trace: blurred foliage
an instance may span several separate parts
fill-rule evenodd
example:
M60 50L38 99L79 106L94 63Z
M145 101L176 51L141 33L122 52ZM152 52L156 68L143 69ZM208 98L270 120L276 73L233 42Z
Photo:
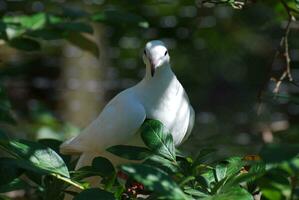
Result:
M207 158L212 157L215 150L207 149L201 149L196 157L185 155L174 148L171 134L165 131L162 123L154 120L146 120L140 132L142 138L147 147L119 146L111 147L107 150L116 155L133 161L142 159L142 163L136 164L124 164L115 169L110 161L103 157L96 157L93 161L91 166L86 166L75 171L71 166L70 160L51 149L58 149L61 143L54 140L49 140L42 142L32 142L24 140L17 141L8 139L0 139L0 148L12 157L1 157L1 163L0 174L2 178L0 184L0 192L8 192L18 189L31 190L32 199L63 199L65 194L71 194L77 199L181 199L225 200L230 199L254 200L259 196L263 199L299 199L297 184L299 165L298 159L299 145L265 145L260 152L261 157L257 155L250 155L242 157L236 156L221 160L210 162ZM83 178L98 176L102 177L100 188L90 188ZM80 193L68 191L70 185L80 189ZM143 148L148 153L141 155L139 148ZM163 138L157 140L156 137Z
M0 193L23 189L30 199L62 199L69 184L84 190L80 194L70 193L76 195L75 199L87 199L91 197L103 197L107 199L136 198L137 194L144 192L153 199L251 199L260 195L262 199L299 199L298 181L299 107L298 101L299 95L298 83L299 43L298 28L299 0L198 0L194 1L180 0L139 1L135 0L120 1L88 0L80 1L54 0L48 1L22 0L20 1L0 1L0 80L2 84L0 91L0 145L3 152L0 162L1 183ZM58 153L59 141L79 133L79 128L63 119L59 104L65 91L61 91L58 84L63 63L63 57L69 57L81 51L86 51L98 58L102 55L94 37L97 24L101 24L101 30L108 45L106 50L112 66L106 69L105 79L102 83L106 86L106 98L109 99L121 90L136 83L144 72L142 60L138 58L145 42L152 39L162 39L168 45L174 70L184 86L197 113L195 129L191 138L181 148L187 152L187 156L175 149L168 134L160 132L149 133L148 126L162 126L159 122L147 121L142 130L153 137L142 137L147 147L118 146L110 147L108 151L118 156L129 159L144 160L142 164L129 164L118 167L130 177L125 186L117 178L117 171L106 158L96 158L91 166L73 172L73 164L69 158ZM103 176L103 188L91 189L81 179L87 176ZM70 52L64 52L63 47L67 43L76 47ZM45 138L37 143L15 138L36 139ZM163 137L162 144L157 142L154 137ZM204 147L212 147L220 150L216 152ZM4 195L0 195L0 199L8 199ZM135 180L143 185L134 185Z

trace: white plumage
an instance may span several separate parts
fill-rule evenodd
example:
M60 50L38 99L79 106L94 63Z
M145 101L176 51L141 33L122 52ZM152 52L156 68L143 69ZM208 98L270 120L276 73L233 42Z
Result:
M169 61L169 55L165 46L161 41L155 40L147 43L144 52L143 59L146 65L146 73L144 78L136 85L123 91L113 98L104 108L97 118L78 136L67 141L61 145L60 150L63 154L81 154L80 158L76 168L79 168L90 164L93 158L97 156L101 156L108 157L115 165L126 161L120 159L104 150L111 146L120 144L143 145L142 141L137 133L145 119L153 119L161 121L168 130L172 133L175 145L181 144L189 135L192 129L194 121L194 113L184 89L172 71Z

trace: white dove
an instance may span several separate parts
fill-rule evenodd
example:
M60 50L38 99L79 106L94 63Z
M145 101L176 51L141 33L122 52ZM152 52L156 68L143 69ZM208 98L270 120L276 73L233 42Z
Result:
M146 73L144 78L136 85L121 92L112 99L104 108L97 118L78 136L63 143L60 148L61 153L66 154L81 154L77 164L76 169L90 165L94 157L101 156L107 157L115 165L129 161L119 158L105 151L108 147L116 145L124 144L144 146L138 132L145 119L153 119L161 121L167 130L172 133L173 139L176 146L182 143L189 135L193 127L194 121L194 111L182 86L171 69L169 55L164 43L158 40L154 40L147 43L144 51L143 60L146 66Z

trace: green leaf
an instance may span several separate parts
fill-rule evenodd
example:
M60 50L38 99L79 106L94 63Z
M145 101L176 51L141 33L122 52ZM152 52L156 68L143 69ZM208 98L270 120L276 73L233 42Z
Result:
M154 155L150 157L143 162L145 164L153 166L163 170L164 171L168 173L175 173L179 171L179 167L174 163L173 162L158 155Z
M62 143L61 141L53 139L41 139L37 141L39 142L37 143L41 143L41 144L50 148L56 152L57 153L59 153L60 149L59 151L60 146Z
M102 190L98 188L92 188L83 191L73 198L73 200L90 200L94 199L99 200L115 200L114 195L112 193Z
M203 163L209 158L211 154L215 153L217 150L213 148L204 148L206 149L201 149L200 152L194 160L194 164L193 165L195 166Z
M107 10L105 11L96 13L91 16L91 19L94 21L99 22L103 22L108 24L121 25L136 25L143 28L147 28L149 27L149 23L146 20L139 16L135 14L130 13L121 11L119 10Z
M107 177L110 176L115 173L115 170L113 165L107 158L101 157L97 157L93 159L92 164L92 168L93 172L95 172L99 174L103 177Z
M248 192L244 189L240 187L233 187L228 190L209 197L203 198L203 200L235 200L233 199L242 200L253 200L253 196Z
M282 170L276 169L272 169L267 172L264 176L259 179L258 179L257 183L262 192L263 196L267 198L268 199L278 199L276 200L284 199L291 194L291 184L287 176Z
M166 158L174 161L176 160L175 149L172 136L170 133L166 132L162 123L156 120L146 120L140 129L140 133L144 143L150 150Z
M32 39L21 37L17 37L19 38L14 38L9 41L8 44L11 46L20 50L29 51L33 51L40 50L40 44L36 41Z
M11 199L10 198L6 196L0 195L0 200L13 200Z
M5 91L4 91L3 87L0 87L0 122L6 122L12 124L16 123L15 122L14 118L12 117L11 110L11 105Z
M86 17L90 14L83 10L79 9L81 8L68 7L64 6L61 8L63 13L62 12L63 16L68 17L74 19L76 19Z
M19 167L23 167L30 170L34 170L38 172L43 173L50 174L55 173L69 178L69 173L67 168L64 162L60 156L53 150L41 144L34 142L23 140L0 140L0 147L15 158L15 163L19 165Z
M4 193L12 191L24 189L29 188L29 185L24 181L18 178L15 179L7 184L3 185L0 186L0 193Z
M147 158L152 154L147 148L135 146L121 145L118 145L110 147L106 150L109 152L120 157L130 160L143 160Z
M4 22L8 23L19 24L24 28L32 30L36 30L41 28L45 26L46 22L46 14L44 13L36 13L38 14L28 15L21 15L5 16L4 18Z
M46 40L52 40L63 39L65 36L65 32L56 30L52 28L53 29L48 28L47 29L43 29L27 32L26 35L33 37L34 37Z
M239 173L244 164L244 163L241 157L231 157L227 159L226 158L226 162L228 162L227 167L227 169L226 176L236 175L235 174Z
M265 173L266 172L265 165L262 161L256 161L256 162L252 164L249 166L250 168L248 172L246 173L240 173L239 175L231 176L231 177L227 182L224 187L225 189L229 189L230 187L239 185L241 183L249 183L254 181L263 176Z
M207 194L201 191L193 189L189 187L185 188L184 187L184 192L189 195L194 196L192 197L202 198L210 196L210 195Z
M289 161L298 155L299 151L299 145L297 144L268 144L263 147L260 154L264 162L265 161L267 163L280 163L284 161Z
M3 129L0 128L0 140L7 140L8 138Z
M0 160L0 177L1 177L0 181L0 185L5 185L9 183L13 180L20 176L21 175L23 171L21 170L9 161L10 160L9 158L1 157Z
M55 28L56 27L60 29L65 31L78 32L91 33L89 34L93 33L93 28L88 24L80 22L63 22L61 23L55 24Z
M215 173L216 175L217 181L221 181L223 179L227 176L227 165L225 164L219 163L221 164L216 165L215 169Z
M79 33L69 33L68 37L65 38L74 45L80 48L89 52L96 57L99 57L99 49L96 43L85 36Z
M140 164L126 164L128 165L124 165L120 166L121 170L125 173L131 178L144 185L144 187L148 190L153 191L158 194L162 197L167 197L167 199L178 199L182 200L184 199L188 199L188 198L174 181L163 171L157 168L148 165Z

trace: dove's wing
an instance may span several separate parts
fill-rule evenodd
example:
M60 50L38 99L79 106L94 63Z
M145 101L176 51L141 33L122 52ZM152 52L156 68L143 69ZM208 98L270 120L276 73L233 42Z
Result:
M146 114L143 105L139 102L134 93L129 90L126 90L119 94L107 104L99 116L78 136L62 144L60 148L60 151L65 154L72 154L86 152L100 152L106 149L107 147L120 144L124 144L130 140L138 130L146 118Z

